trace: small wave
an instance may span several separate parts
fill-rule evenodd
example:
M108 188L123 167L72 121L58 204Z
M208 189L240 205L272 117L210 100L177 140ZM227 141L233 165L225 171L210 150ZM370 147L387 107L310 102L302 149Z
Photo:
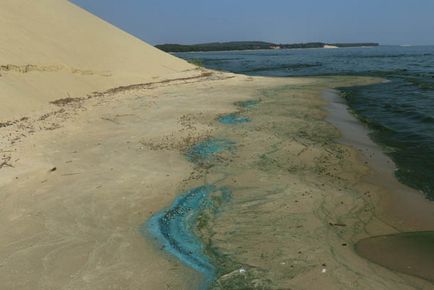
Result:
M411 110L403 108L395 107L391 109L392 112L399 113L401 114L402 118L410 119L423 123L434 123L434 116L428 114L416 108L411 109Z

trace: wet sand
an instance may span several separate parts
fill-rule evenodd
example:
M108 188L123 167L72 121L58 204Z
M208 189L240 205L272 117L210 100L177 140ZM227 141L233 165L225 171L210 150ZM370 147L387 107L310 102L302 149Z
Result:
M355 248L358 254L378 264L393 270L423 278L434 282L434 254L432 250L434 245L433 236L434 222L434 204L426 199L423 194L399 182L394 175L395 165L391 159L384 154L383 150L368 137L369 129L357 120L350 112L339 92L334 90L328 90L323 93L323 97L329 102L328 109L331 115L326 119L342 131L342 137L338 140L342 143L353 146L362 152L366 163L371 167L371 173L363 179L383 189L375 191L380 204L375 212L394 229L390 235L375 236L363 239L356 244Z
M341 134L338 142L352 146L362 153L363 160L371 169L368 175L363 178L364 184L370 184L376 187L375 195L379 204L376 210L396 231L426 231L434 228L434 204L426 200L422 193L399 182L394 174L396 167L393 161L384 152L388 148L382 148L373 142L369 137L369 129L359 121L356 118L349 110L344 100L336 90L327 90L323 92L322 96L328 103L327 109L329 113L327 120L340 130ZM363 186L363 182L359 185Z

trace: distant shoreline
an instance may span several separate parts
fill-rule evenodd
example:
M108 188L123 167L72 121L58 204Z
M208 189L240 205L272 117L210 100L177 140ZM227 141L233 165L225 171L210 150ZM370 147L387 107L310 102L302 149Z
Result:
M256 50L269 50L292 49L322 48L337 48L360 47L375 47L381 45L378 43L335 43L313 42L306 43L284 44L277 44L268 42L252 41L243 41L239 42L224 42L208 43L188 45L178 44L165 44L157 45L154 47L166 52L200 52L223 51L233 51Z

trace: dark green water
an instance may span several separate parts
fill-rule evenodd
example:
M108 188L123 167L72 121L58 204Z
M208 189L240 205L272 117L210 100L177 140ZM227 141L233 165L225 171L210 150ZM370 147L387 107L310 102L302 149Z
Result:
M386 153L394 160L398 167L396 175L402 182L425 193L428 199L434 200L434 46L412 47L383 46L374 48L316 49L264 51L218 52L196 53L181 53L176 55L189 60L198 60L206 67L251 75L287 77L292 76L350 75L377 76L385 78L387 82L369 86L341 89L350 107L357 116L371 128L371 137L384 148Z

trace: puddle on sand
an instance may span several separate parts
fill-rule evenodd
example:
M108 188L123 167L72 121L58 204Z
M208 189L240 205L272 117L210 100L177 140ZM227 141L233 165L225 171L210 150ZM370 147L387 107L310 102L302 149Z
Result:
M204 253L205 250L202 242L195 234L195 229L198 224L200 216L204 211L209 210L215 213L219 210L221 203L226 202L231 198L231 191L227 188L218 188L213 185L205 185L193 189L179 196L168 209L162 211L152 216L150 220L142 227L141 232L145 235L147 230L162 246L164 250L177 258L186 265L203 274L204 278L204 284L201 288L206 289L209 284L215 279L216 270L208 257Z
M230 114L224 115L218 118L218 121L223 124L228 125L232 125L246 123L251 121L250 118L243 116L242 116L237 113L232 113Z
M409 232L368 238L360 241L355 246L356 252L361 256L375 263L399 272L416 276L434 282L434 232Z

